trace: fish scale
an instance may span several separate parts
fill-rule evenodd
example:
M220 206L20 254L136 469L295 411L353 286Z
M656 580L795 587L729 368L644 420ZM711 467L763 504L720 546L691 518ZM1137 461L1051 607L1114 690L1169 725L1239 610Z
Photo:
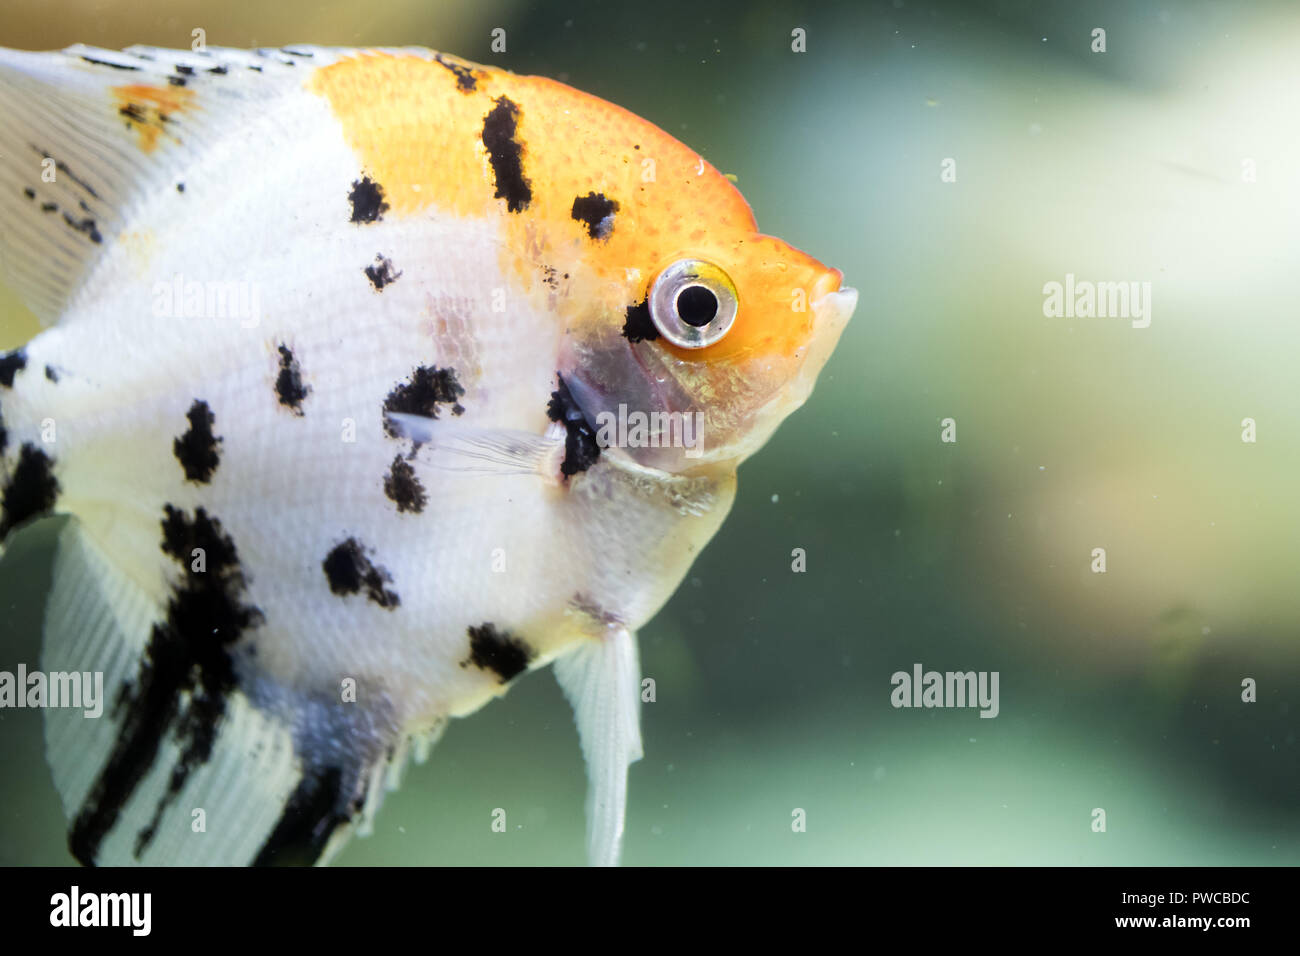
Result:
M588 771L589 859L618 861L627 796L627 766L641 755L636 631L667 601L731 507L736 469L808 395L857 301L837 272L757 230L747 203L710 164L641 118L568 87L423 50L103 51L77 46L57 55L0 51L0 137L42 145L0 157L0 212L15 224L0 241L2 271L49 328L6 361L0 392L0 474L6 529L66 513L47 610L42 664L48 671L100 669L115 705L99 720L46 710L47 758L70 820L69 845L83 863L298 863L327 861L353 832L365 832L409 756L421 757L453 717L467 716L528 672L550 664L573 707ZM609 438L609 421L630 412L660 423L652 443ZM678 280L693 291L690 318L653 289ZM670 431L685 415L698 422L693 445ZM211 820L207 833L189 827L196 806ZM62 178L40 177L46 158Z

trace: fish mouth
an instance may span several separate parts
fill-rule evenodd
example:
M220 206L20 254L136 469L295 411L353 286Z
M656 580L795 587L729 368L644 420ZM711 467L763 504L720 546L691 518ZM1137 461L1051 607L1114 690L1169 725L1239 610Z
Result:
M857 305L859 294L856 288L846 286L833 291L824 293L813 301L813 306L819 321L823 315L827 316L836 339L851 318ZM820 328L817 334L821 334Z
M858 302L858 290L849 286L843 286L843 273L838 269L828 268L817 280L809 297L814 319L814 326L807 355L800 376L801 381L811 373L807 384L810 391L813 382L837 344L840 336L854 313Z
M856 310L859 294L857 288L840 286L841 274L835 269L819 285L833 285L834 288L822 290L812 300L814 328L803 364L798 375L797 382L801 404L811 392L817 377L835 349L843 332Z

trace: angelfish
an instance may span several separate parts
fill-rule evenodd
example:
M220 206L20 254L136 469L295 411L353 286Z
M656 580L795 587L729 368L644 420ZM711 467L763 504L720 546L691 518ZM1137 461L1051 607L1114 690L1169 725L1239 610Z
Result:
M524 673L551 664L575 714L588 772L588 855L593 864L618 862L630 764L641 756L636 632L668 599L729 511L738 468L807 397L857 302L840 273L758 230L749 206L726 177L681 143L626 111L547 78L526 77L423 49L103 50L79 46L57 53L0 52L0 268L47 329L0 360L0 538L49 515L70 515L60 531L41 654L45 670L103 672L108 705L99 721L60 709L45 712L46 755L69 820L69 849L84 864L264 864L326 861L354 831L364 832L410 758L422 759L450 718L472 713ZM599 436L614 415L641 416L635 427L621 446ZM691 415L690 442L666 440L662 424Z

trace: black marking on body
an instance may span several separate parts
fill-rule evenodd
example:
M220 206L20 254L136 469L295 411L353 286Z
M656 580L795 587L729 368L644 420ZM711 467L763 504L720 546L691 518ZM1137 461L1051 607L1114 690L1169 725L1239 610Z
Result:
M506 630L499 630L492 622L486 622L481 625L469 627L470 656L460 663L462 667L474 666L481 670L495 672L501 684L505 684L526 669L534 654L529 645Z
M93 242L97 244L102 244L102 236L98 230L95 220L89 216L78 220L64 211L63 216L65 223L75 231L84 234Z
M44 371L46 379L52 383L57 384L59 380L57 372L52 366L47 364L45 367Z
M187 414L190 425L189 429L173 442L173 453L185 472L187 480L201 484L209 483L219 464L218 445L222 440L214 434L212 428L215 418L207 403L196 399Z
M647 300L626 308L625 319L622 335L633 343L644 341L651 341L659 338L659 333L651 315Z
M205 71L210 74L223 75L228 74L228 68L224 65L219 65L208 69Z
M600 454L600 446L595 433L572 396L561 375L557 374L558 388L551 395L547 408L548 417L553 421L562 423L566 429L565 458L561 465L561 472L566 480L573 475L586 470L596 463Z
M194 75L194 69L187 65L181 65L177 64L174 68L177 73L186 76L190 76Z
M191 773L210 759L228 697L238 686L229 649L249 630L259 627L264 620L259 608L242 603L248 585L233 541L217 520L198 507L192 518L181 510L166 504L161 525L161 550L183 569L168 601L166 619L154 625L135 680L116 698L114 717L124 711L122 726L112 752L72 825L69 841L73 855L85 865L93 864L103 839L117 823L122 808L158 759L163 739L175 740L181 752L150 822L137 835L133 851L138 860L153 840L165 811L185 787ZM203 564L198 566L196 552L203 554Z
M280 404L290 409L298 416L304 415L302 404L311 391L311 387L303 384L301 368L291 350L284 343L278 347L280 358L275 390Z
M517 138L519 110L517 105L504 95L495 100L496 106L485 116L482 137L494 173L495 185L494 197L506 199L508 212L519 212L527 208L532 198L530 181L524 176L522 163L523 145Z
M3 419L2 408L0 408L0 457L1 459L7 448L8 442L8 435Z
M322 567L332 593L341 596L356 595L364 589L369 600L383 608L392 610L400 606L400 596L383 586L393 580L387 570L372 563L367 555L365 546L354 538L348 538L334 547L323 561Z
M56 171L63 174L71 181L82 188L92 197L96 199L100 198L97 192L84 180L72 173L65 163L60 160L54 160ZM34 144L29 143L30 148L39 154L45 159L54 159L50 152Z
M453 62L439 54L434 57L437 62L455 75L458 89L464 93L470 93L476 90L477 84L477 78L476 71L464 64Z
M385 201L382 187L367 176L363 175L362 179L353 182L348 198L352 208L350 222L359 223L380 221L384 212L388 211L389 207Z
M186 78L181 76L168 76L167 79L170 85L180 87L184 87L188 84Z
M140 67L97 59L83 54L79 57L85 61L95 65L111 67L118 70L131 71L138 71Z
M13 351L0 355L0 386L7 388L12 388L17 373L25 369L27 364L25 349L20 348Z
M313 864L321 855L335 829L350 819L344 809L342 770L336 766L306 773L287 802L279 820L253 862L253 866L304 866Z
M593 191L584 196L576 197L572 205L571 215L574 220L585 223L590 237L597 240L606 240L612 232L614 225L613 216L620 206L617 202Z
M4 487L0 505L0 542L10 531L31 519L48 513L53 509L61 489L53 471L55 461L33 443L25 443L22 447L17 464ZM7 435L0 424L0 453L7 442Z
M389 472L384 479L385 495L396 504L399 512L422 513L427 502L427 493L415 473L414 468L399 455L394 458Z
M383 404L385 433L393 438L401 437L399 429L386 417L390 413L401 413L437 419L440 406L450 405L452 414L459 417L466 409L457 401L466 391L459 383L454 369L420 366L415 368L408 382L397 386L390 392Z
M375 263L366 267L363 271L377 291L381 291L385 286L395 282L397 278L401 277L402 272L393 270L393 264L391 260L381 255L377 255Z

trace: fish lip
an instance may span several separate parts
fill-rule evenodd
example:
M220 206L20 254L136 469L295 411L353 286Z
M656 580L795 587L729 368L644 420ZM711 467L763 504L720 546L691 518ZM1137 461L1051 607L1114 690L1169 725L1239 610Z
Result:
M840 286L840 273L836 269L818 284L821 294L812 299L814 326L802 367L791 385L791 394L795 396L794 407L802 405L812 393L816 381L837 347L842 334L856 309L859 295L857 288Z
M840 287L837 281L837 289L826 291L813 299L813 306L819 316L824 310L840 319L841 326L848 323L854 313L858 302L859 293L856 288L849 286Z
M837 346L840 338L856 310L859 294L856 288L846 286L825 292L812 301L814 320L814 333L811 340L812 347L806 361L806 367L810 364L816 375L829 359Z

